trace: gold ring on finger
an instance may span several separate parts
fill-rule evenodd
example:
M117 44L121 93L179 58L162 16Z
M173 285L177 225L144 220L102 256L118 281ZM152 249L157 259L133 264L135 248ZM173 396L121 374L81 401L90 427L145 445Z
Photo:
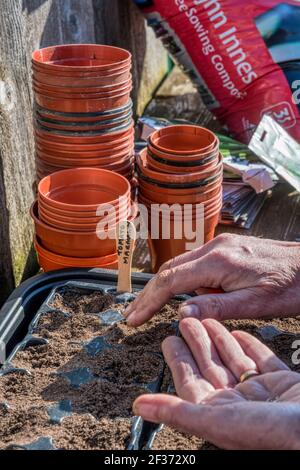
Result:
M258 371L252 369L244 372L240 377L239 383L243 383L253 377L259 375Z

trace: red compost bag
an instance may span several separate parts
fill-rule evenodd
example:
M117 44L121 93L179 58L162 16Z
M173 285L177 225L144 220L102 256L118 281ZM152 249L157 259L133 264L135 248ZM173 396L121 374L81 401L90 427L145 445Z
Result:
M264 114L270 115L294 137L300 142L300 1L248 0L134 0L145 12L149 23L171 53L190 75L199 90L206 105L223 122L237 139L248 143L253 133Z

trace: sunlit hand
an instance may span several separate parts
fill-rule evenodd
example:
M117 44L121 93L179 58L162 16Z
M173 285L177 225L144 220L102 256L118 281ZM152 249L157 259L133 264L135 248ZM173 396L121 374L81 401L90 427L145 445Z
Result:
M180 329L183 339L176 337L170 337L163 342L164 355L172 373L178 397L167 395L142 395L134 402L134 412L151 422L168 424L180 430L205 439L221 448L228 449L300 449L300 374L294 373L258 340L245 332L237 331L231 334L216 320L206 320L202 322L193 318L181 320ZM239 384L240 377L247 370L257 370L260 374Z
M214 240L201 248L178 257L162 266L161 270L150 282L125 313L129 325L138 326L150 319L170 298L176 294L189 293L194 291L203 294L193 298L182 305L180 312L181 318L194 317L202 319L213 318L220 320L236 318L249 318L299 315L300 309L300 247L298 243L264 240L257 238L225 234L218 237ZM206 291L211 288L222 289L225 293L211 294Z

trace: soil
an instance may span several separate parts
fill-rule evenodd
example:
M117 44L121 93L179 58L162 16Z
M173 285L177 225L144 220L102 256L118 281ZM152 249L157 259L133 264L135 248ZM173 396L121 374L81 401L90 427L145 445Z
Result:
M162 309L152 320L138 329L132 329L122 320L111 326L104 324L100 317L103 312L114 311L121 315L127 304L116 303L114 295L73 289L56 295L51 303L51 311L43 313L34 331L35 336L47 339L47 344L30 345L14 357L13 366L19 369L0 378L0 449L13 448L36 443L42 438L47 439L48 445L58 449L114 450L125 449L131 437L132 415L132 403L138 395L153 391L162 376L164 364L161 352L161 343L165 337L176 333L176 325L178 301L173 301ZM300 319L229 321L224 323L230 330L241 329L255 335L266 344L285 362L294 370L300 372L300 367L291 363L293 341L300 338ZM153 450L215 450L214 446L199 438L187 435L166 426L157 433L153 446ZM259 329L272 325L286 333L271 340L262 340ZM166 368L161 388L175 394L170 373ZM60 408L59 413L52 413L55 408Z
M158 317L137 330L129 328L122 320L112 326L104 324L101 319L101 313L113 310L121 315L128 303L115 303L114 295L73 289L55 295L49 306L53 310L42 313L33 335L48 340L47 344L30 345L17 353L12 363L13 367L19 369L0 378L0 449L15 448L36 443L41 438L48 439L50 445L57 449L87 449L92 450L125 449L129 442L132 423L132 403L140 394L149 393L156 386L163 371L164 363L161 351L161 343L164 338L176 332L177 301L163 308ZM61 422L53 422L51 410L61 403L71 404ZM80 374L78 383L78 375L73 375L74 370Z

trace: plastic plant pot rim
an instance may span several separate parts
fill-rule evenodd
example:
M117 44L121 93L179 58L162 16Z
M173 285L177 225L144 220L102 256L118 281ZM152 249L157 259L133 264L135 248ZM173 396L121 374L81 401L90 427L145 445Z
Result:
M47 156L66 159L71 158L87 158L96 159L113 157L115 154L128 153L134 148L134 142L132 137L131 142L125 142L120 145L116 146L112 146L112 148L108 148L105 150L85 151L77 150L76 146L73 151L67 151L57 149L49 148L45 145L41 144L36 140L36 150L41 153ZM134 149L133 152L134 155Z
M111 98L122 95L128 92L131 92L133 88L133 83L131 78L129 83L122 87L117 88L116 90L108 91L95 92L89 91L85 92L81 92L75 93L77 92L57 91L57 92L46 89L46 87L40 87L34 84L32 87L35 93L46 96L46 97L51 98L57 99L59 98L67 100L83 100L81 99L89 100L93 100Z
M38 136L41 135L43 136L43 132L46 134L50 141L54 137L62 140L62 142L65 138L72 139L72 143L76 142L76 138L81 139L86 137L87 141L91 140L92 138L97 139L97 137L102 137L107 135L107 140L103 141L104 143L110 140L111 137L116 137L120 134L124 134L130 132L126 137L130 136L132 129L134 132L134 122L133 120L128 124L124 125L107 130L101 131L95 131L81 132L78 137L78 132L68 132L58 131L46 128L42 126L36 125L35 130ZM53 143L61 143L59 140L55 141L54 139ZM70 140L66 140L66 143L70 142ZM102 143L101 141L94 143Z
M53 173L64 170L80 168L94 168L106 170L113 172L125 171L133 168L134 164L134 156L127 155L127 157L118 159L113 162L108 162L104 163L100 161L93 164L89 163L84 164L86 163L82 160L76 163L72 162L69 163L65 161L60 163L58 162L54 163L50 162L46 162L41 159L36 158L36 164L39 170L49 171Z
M76 217L89 218L88 215L92 213L96 215L98 210L104 210L106 206L110 206L117 209L120 207L118 198L115 200L108 203L101 203L94 208L94 210L86 210L88 211L80 210L75 210L70 208L70 210L66 209L58 209L54 204L49 204L47 200L39 194L38 197L38 203L42 208L52 212L60 211L57 215L63 215L62 212L69 214L70 217L74 215L74 219ZM131 196L130 193L126 195L126 199L124 198L120 199L121 205L122 210L123 208L123 204L130 207ZM41 181L50 176L51 174L43 178ZM128 180L124 176L124 179Z
M33 89L35 96L40 96L49 99L59 101L63 101L72 103L81 102L82 100L87 101L91 103L100 101L111 100L125 95L130 94L133 89L133 83L127 86L122 89L111 92L107 92L91 94L89 93L83 94L85 93L79 93L80 97L76 94L56 93L47 91L43 89L39 89L35 86L33 86Z
M110 85L117 85L132 77L131 68L127 66L122 68L117 69L115 73L96 73L62 74L56 75L41 69L32 64L32 78L45 85L46 86L67 86L75 89L79 87L97 86L95 87Z
M38 204L39 216L41 211L46 217L50 219L68 223L72 223L71 221L75 219L78 223L87 224L92 224L100 222L104 217L113 217L114 215L119 216L119 214L126 215L131 208L132 203L130 194L128 194L128 197L120 200L120 204L109 204L109 208L111 211L106 208L107 204L99 205L96 212L75 212L62 211L47 205L45 203L42 199L38 198ZM105 210L108 214L103 216L97 215L97 211ZM112 214L110 213L112 210Z
M96 232L99 224L103 222L103 218L99 218L96 222L89 224L70 223L58 221L55 219L46 217L43 212L39 210L39 220L45 224L54 228L64 230L77 232L81 233L88 232ZM128 209L118 214L105 217L105 223L108 227L110 225L114 226L122 220L127 220L129 216L131 211L129 206Z
M219 149L214 155L198 160L170 160L162 158L156 155L152 152L150 148L148 148L147 151L148 155L154 160L159 163L168 166L179 168L185 168L187 167L193 169L193 167L200 167L213 162L213 161L218 159L219 153Z
M35 119L35 127L38 126L42 130L50 133L50 135L53 134L64 136L75 137L73 138L80 137L93 137L113 134L119 131L125 131L133 127L133 121L131 117L130 119L125 122L125 123L105 129L89 130L85 131L71 130L67 130L53 129L42 125Z
M131 160L134 155L133 149L129 150L129 151L117 153L117 154L105 157L91 158L83 156L78 158L66 157L56 157L40 151L36 148L36 158L47 164L59 165L65 163L63 164L82 166L92 166L109 164L113 164L124 161Z
M177 204L175 203L184 204L205 203L208 201L222 190L222 184L216 185L206 191L199 192L195 192L188 194L178 194L178 191L174 194L163 193L140 187L138 193L142 197L152 201L153 203L157 203L164 204L162 203L173 204Z
M134 129L132 129L131 135L120 138L113 140L100 142L96 143L86 144L76 144L75 146L71 143L65 144L61 142L56 142L49 140L45 140L41 138L36 134L35 139L36 145L40 148L46 151L62 153L71 153L80 157L83 154L102 154L107 152L111 152L117 149L123 148L129 145L134 143Z
M171 175L184 174L189 174L199 172L211 174L218 165L218 157L212 161L201 166L187 167L169 166L168 164L164 164L152 158L147 151L147 165L150 170L156 171L160 173Z
M218 155L220 152L219 147L220 147L219 143L215 147L215 148L208 152L198 153L191 156L179 154L174 154L163 152L159 150L152 146L150 141L148 138L148 146L147 144L148 151L152 152L156 157L167 161L176 162L177 164L182 162L182 161L191 163L195 161L201 161L205 158L207 158Z
M71 66L67 69L58 73L52 66L46 69L45 65L39 64L31 60L31 68L34 75L41 74L48 76L53 83L53 81L57 82L61 78L68 80L80 81L85 80L97 80L106 79L113 80L112 76L113 77L126 74L131 74L132 65L132 61L122 65L117 65L105 70L97 70L93 67L88 70L83 70L81 65L79 70L75 70L75 67Z
M206 186L218 180L223 173L223 169L218 173L205 179L197 180L191 182L181 183L171 183L167 182L165 183L159 182L148 177L142 174L139 168L137 169L138 177L139 178L143 180L144 180L154 186L165 188L176 189L180 190L181 189L185 189L198 188Z
M200 153L204 153L213 150L218 143L218 139L216 135L211 131L205 128L199 126L193 125L174 125L172 126L168 126L153 132L150 136L149 140L152 146L163 152L178 155L192 155ZM176 150L176 148L168 148L163 146L159 144L160 139L170 136L174 135L178 138L178 135L195 136L199 136L200 133L204 138L205 134L210 142L208 145L199 147L192 150Z
M54 77L66 77L64 78L73 77L76 79L89 78L103 78L114 75L120 73L131 72L132 66L132 61L128 61L127 63L119 64L114 64L101 70L95 65L90 66L85 64L83 65L87 60L83 58L79 58L70 60L60 61L60 63L39 63L32 61L31 62L32 71L37 72L46 73ZM56 67L60 67L64 67L64 70L57 71ZM67 63L66 65L62 65L63 62ZM81 65L76 66L76 62Z
M46 121L40 120L37 116L35 119L35 123L43 130L47 129L51 132L58 132L62 135L73 135L86 136L98 134L101 135L109 134L118 130L129 128L132 124L132 117L131 115L127 118L119 121L119 123L101 124L98 123L90 125L91 124L84 124L78 123L66 126L62 124L51 123Z
M54 228L49 226L41 221L38 216L38 204L36 200L32 205L30 209L30 214L35 224L41 226L47 233L51 232L57 234L58 237L66 235L69 236L80 237L80 239L90 239L91 236L96 236L95 231L87 232L80 232L68 231ZM138 211L136 204L133 207L131 215L128 219L130 221L135 219L137 215ZM107 232L111 232L115 230L117 225L112 225ZM132 212L135 211L135 213ZM111 240L114 241L116 240Z
M133 108L133 103L131 99L130 99L128 103L128 104L118 108L113 108L110 110L103 111L90 113L69 113L49 110L40 106L36 103L35 104L36 107L38 112L43 113L51 114L52 115L62 117L77 118L92 117L107 116L123 113Z
M160 185L164 184L168 184L172 185L177 184L184 184L193 183L198 180L202 180L206 172L198 172L175 174L171 174L163 173L155 171L149 169L147 165L147 147L140 152L140 154L136 154L136 160L138 172L145 177L149 178L151 180ZM219 167L222 171L222 157L219 153L219 162L215 169L217 174Z
M153 214L161 214L169 211L169 208L175 206L173 213L175 216L177 213L181 216L184 210L187 215L193 214L197 206L200 206L204 208L205 213L209 212L217 206L222 205L223 200L222 195L222 190L217 195L210 199L204 202L196 203L175 203L169 204L165 203L155 202L144 196L140 194L138 197L138 201L143 204L149 209L150 209ZM169 206L164 210L165 205ZM178 207L179 211L176 210Z
M133 220L137 217L138 211L138 205L135 201L130 201L129 207L129 211L130 211L127 216L127 220ZM33 219L35 219L46 227L47 225L40 220L39 215L39 203L37 200L32 204L31 208L31 212Z
M39 240L37 236L35 236L34 241L36 249L52 261L57 261L63 264L66 261L86 261L87 263L91 262L99 264L109 264L118 261L118 256L117 252L112 254L101 257L95 258L77 258L67 257L53 253L42 246L42 241ZM87 264L87 267L91 266Z
M42 207L45 210L58 217L64 217L62 218L69 217L83 219L95 218L97 217L96 213L98 213L96 211L90 212L77 212L65 211L58 209L50 207L50 208L46 205L44 204L43 200L39 199L38 202L38 208ZM124 198L124 200L120 201L120 205L113 206L115 207L123 209L124 207L133 205L132 204L131 199L131 195L129 194L127 198Z
M109 148L113 148L117 145L123 145L130 141L134 138L134 122L132 119L132 124L125 130L110 132L106 137L103 133L98 135L93 136L94 133L91 133L93 137L86 137L85 139L88 143L83 143L78 142L78 147L82 146L100 144ZM74 138L77 136L63 136L60 132L56 131L49 132L49 130L40 128L40 125L33 128L38 141L45 145L51 146L60 144L68 148L70 145L73 146ZM75 133L77 135L79 134ZM79 137L81 139L83 138Z
M52 200L49 195L53 190L64 189L68 189L72 186L76 187L79 182L83 183L84 177L87 173L88 177L92 172L94 179L97 175L98 181L98 185L93 182L93 187L97 186L103 190L113 188L118 184L120 193L109 191L107 193L116 194L117 197L106 202L110 204L117 204L120 197L127 197L131 190L128 180L119 174L107 170L91 168L77 168L75 169L62 170L46 177L38 184L38 194L48 203L59 209L65 210L69 210L77 212L98 210L97 209L101 203L97 204L89 204L85 205L61 203ZM71 185L65 186L61 179L67 179L70 178L77 182ZM101 184L101 181L105 181L107 179L111 180L109 185ZM58 181L58 186L54 183ZM87 183L88 187L92 183Z
M178 196L178 189L169 188L163 188L154 183L154 185L140 178L138 181L138 187L144 190L162 194L163 195ZM195 194L203 194L213 190L217 187L222 185L223 179L223 174L221 174L218 180L200 188L185 188L185 190L180 190L180 195L185 196L189 196Z
M40 81L33 75L32 80L33 85L37 87L37 89L48 91L52 91L56 94L60 94L60 89L63 93L70 94L68 93L75 94L96 94L104 92L117 90L122 89L128 86L133 83L131 75L126 79L121 82L112 85L108 84L104 85L75 86L72 86L60 84L54 85L46 84Z
M223 192L221 186L217 193L210 198L205 201L195 202L187 202L189 203L181 202L174 202L170 204L164 202L160 202L154 201L148 197L140 193L138 196L139 201L144 202L148 206L153 206L154 213L155 212L159 211L158 207L163 205L172 206L180 206L180 210L185 208L187 213L192 212L196 206L203 205L204 209L209 208L222 201Z
M73 128L82 127L90 128L97 126L103 126L103 127L116 124L122 123L125 121L132 120L132 112L130 109L127 113L110 119L106 119L91 121L64 121L56 120L51 118L39 116L37 112L36 117L37 121L42 123L42 125L49 124Z
M189 222L194 222L199 219L198 218L198 214L186 214L182 213L181 215L176 214L174 218L174 214L164 216L163 214L159 214L159 222L165 221L169 221L173 223L184 222L182 221ZM220 205L216 205L208 210L204 215L203 219L204 223L214 217L218 214L221 213L222 205L223 204L218 204ZM151 217L149 214L148 217L149 224L151 227ZM151 215L150 209L148 209L148 210ZM157 214L153 214L156 216L157 218Z
M86 267L85 258L81 258L82 262L79 261L70 263L65 262L63 264L54 260L51 260L46 256L42 254L37 251L38 262L44 273L48 274L60 270L65 270L73 268L75 269L80 268L86 269L90 268L109 269L118 269L118 261L111 262L106 264L90 264Z
M113 97L109 97L96 99L75 99L57 98L51 97L37 93L35 94L35 98L38 104L49 109L65 112L94 112L103 111L125 105L128 101L130 97L130 91L120 94Z
M66 45L57 45L44 48L34 51L32 55L32 62L39 67L59 72L69 71L71 67L72 67L71 71L74 70L90 71L91 69L95 71L110 70L116 67L121 67L131 63L132 57L131 53L124 49L112 46L95 44L68 44ZM56 62L64 60L76 60L80 59L89 60L107 60L107 56L111 58L107 63L102 65L94 66L93 65L81 67L66 66L49 63L51 58L51 62Z

